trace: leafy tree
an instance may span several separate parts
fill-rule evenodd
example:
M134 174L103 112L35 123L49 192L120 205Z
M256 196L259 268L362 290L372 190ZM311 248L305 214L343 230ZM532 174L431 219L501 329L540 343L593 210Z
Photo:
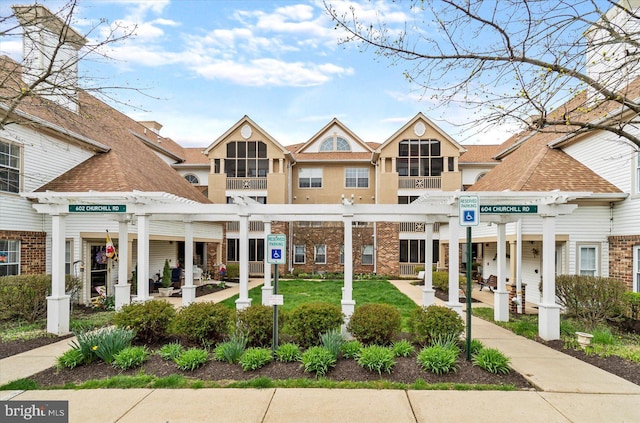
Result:
M345 32L340 42L358 44L363 51L372 47L379 56L405 67L404 76L423 90L423 96L431 97L439 105L456 105L473 110L476 117L463 125L463 129L485 131L488 125L516 124L519 128L545 132L576 134L593 130L605 130L640 147L640 140L632 128L640 122L639 81L634 81L640 73L640 13L626 1L560 0L551 2L534 0L444 0L430 1L414 0L385 5L375 12L344 3L325 0L325 8L336 24L336 28Z

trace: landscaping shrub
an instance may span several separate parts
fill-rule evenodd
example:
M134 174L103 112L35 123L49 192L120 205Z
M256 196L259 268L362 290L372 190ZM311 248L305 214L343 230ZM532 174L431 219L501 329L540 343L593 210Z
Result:
M135 303L123 306L121 310L114 315L113 322L116 326L134 329L136 333L136 339L144 343L153 343L166 338L169 325L176 314L174 307L166 301L154 300L141 303Z
M438 375L457 371L457 361L460 352L459 349L452 344L441 343L437 343L431 346L423 348L417 356L417 361L423 370L431 372Z
M396 357L408 357L412 355L415 349L413 345L408 340L404 339L399 341L394 342L391 347L393 352Z
M370 371L377 371L381 376L382 370L390 374L392 368L396 364L394 352L391 348L375 345L370 345L372 346L363 347L357 359L358 364L362 367Z
M242 355L239 361L240 365L244 371L256 370L264 366L269 363L273 360L273 354L270 348L266 348L254 347L246 350Z
M443 306L432 305L428 307L417 308L411 314L409 319L410 331L413 337L414 341L422 345L426 345L439 338L457 338L464 332L464 322L456 312Z
M341 349L341 347L344 342L340 329L333 329L329 331L320 335L321 345L328 349L338 359Z
M77 347L69 349L59 357L57 359L57 368L67 368L71 369L83 364L84 362L84 355L81 349Z
M149 353L148 349L144 346L138 346L136 347L128 347L122 350L114 356L113 366L120 369L125 370L132 368L141 366L147 359Z
M510 359L503 355L499 350L492 348L481 348L472 358L472 363L477 366L478 366L491 373L496 374L507 374L511 371L510 364Z
M483 343L480 340L476 339L472 339L470 345L470 354L472 355L477 354L481 349L485 348ZM463 347L463 350L466 350L466 342L462 343Z
M379 304L371 303L362 305L356 308L350 319L347 329L355 338L365 345L370 344L389 345L400 331L401 327L401 319L400 312L394 307L388 304Z
M302 355L301 361L305 372L314 373L318 376L324 376L329 371L330 367L334 367L337 361L337 360L331 351L324 347L314 346L305 351Z
M271 345L273 334L273 307L257 304L237 312L236 324L241 330L247 334L249 345L256 346L267 346ZM281 312L278 321L278 325L281 330L284 320Z
M445 293L449 293L449 276L448 272L441 272L434 271L432 274L432 288L440 290ZM459 279L459 288L465 288L466 277L460 276Z
M232 364L237 363L245 350L247 345L248 339L241 331L237 331L233 333L229 340L218 345L214 351L215 360L227 362Z
M300 361L302 355L299 346L295 344L291 343L286 343L281 345L280 345L276 351L276 360L280 362L293 362Z
M640 292L635 292L627 291L624 295L624 299L627 309L627 316L632 319L636 320L640 320Z
M46 317L47 303L46 297L51 293L51 275L14 275L0 277L0 320L24 320L31 323L40 319ZM67 275L65 279L65 292L76 292L81 285L81 281L73 276Z
M341 345L341 353L344 358L354 359L358 357L363 344L356 340L352 340L346 342Z
M184 350L183 346L178 342L174 342L167 344L163 345L158 351L158 355L164 359L167 360L175 361Z
M231 263L233 264L228 264L226 267L226 279L235 279L239 278L240 269L239 268L239 264Z
M76 341L71 342L72 347L81 351L84 357L83 363L89 363L98 358L109 364L113 362L115 355L122 350L130 345L130 344L136 333L132 330L116 327L107 327L76 335Z
M184 370L192 371L196 369L205 364L208 358L208 353L206 350L198 348L190 348L182 353L175 361L175 362L179 369Z
M576 318L582 321L589 327L594 327L599 323L603 323L610 319L614 319L620 316L625 308L624 299L626 288L623 282L610 278L574 275L557 275L556 280L556 294L559 304L563 306L567 316Z
M196 342L204 346L211 345L221 341L229 335L233 318L233 310L230 309L219 303L207 302L194 302L188 306L181 308L173 319L170 329L172 333L184 336L191 341Z
M344 321L342 313L339 307L328 303L320 302L312 302L303 304L294 309L288 317L288 332L294 339L298 345L305 347L317 345L320 341L320 334L339 327Z

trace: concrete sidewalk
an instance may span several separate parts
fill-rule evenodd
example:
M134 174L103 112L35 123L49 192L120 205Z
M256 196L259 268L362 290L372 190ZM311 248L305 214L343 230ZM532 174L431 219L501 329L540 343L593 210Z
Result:
M376 422L474 421L494 423L520 421L573 422L640 422L640 387L591 365L519 336L481 319L472 318L472 335L488 346L498 348L512 360L513 367L538 388L540 392L461 391L332 390L326 389L220 389L185 390L146 389L112 390L0 391L0 400L69 400L70 422L188 422L211 421L256 422ZM46 368L68 347L69 339L0 361L0 383L35 373L38 367ZM422 296L421 287L412 285L407 281L391 281L396 287L420 305ZM215 294L217 301L237 293L237 286ZM210 300L206 297L200 297L200 301Z

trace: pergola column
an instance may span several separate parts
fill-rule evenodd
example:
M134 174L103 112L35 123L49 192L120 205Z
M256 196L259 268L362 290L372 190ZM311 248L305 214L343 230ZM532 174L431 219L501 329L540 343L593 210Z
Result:
M542 259L543 263L542 268L542 300L539 306L539 336L545 340L555 340L560 339L560 306L556 304L555 283L555 216L549 216L542 216L543 221L542 234Z
M448 271L449 278L449 282L448 286L449 290L449 300L445 305L458 313L462 318L462 305L459 301L459 241L458 237L459 231L459 216L449 216L449 267Z
M249 215L245 213L239 215L239 254L240 258L239 271L239 297L236 301L236 309L241 310L247 308L251 305L251 300L248 295L248 284L249 262L248 258L249 240Z
M196 297L196 287L193 283L193 223L189 220L185 220L184 225L184 238L185 254L184 258L185 262L184 264L185 276L184 284L182 287L182 305L186 307L193 303Z
M137 265L137 295L134 299L135 302L145 302L152 299L149 294L149 216L145 214L137 214L138 238Z
M264 257L264 281L262 289L262 305L269 305L270 298L273 294L273 288L271 284L271 265L267 261L267 254L266 249L267 245L267 237L271 232L271 221L264 221L265 252Z
M130 289L131 285L128 283L129 261L128 223L128 220L124 219L119 221L118 256L118 282L115 286L115 308L117 312L125 305L131 304L131 293Z
M423 300L422 302L423 306L427 307L435 303L435 291L432 286L433 246L433 225L428 219L425 223L425 261L424 265L425 269L424 274L424 285L422 289L423 293Z
M352 295L353 285L353 258L352 231L353 215L343 215L344 235L344 286L342 290L342 298L341 303L342 307L342 311L345 316L345 329L355 309L355 302Z
M509 319L509 295L506 289L506 223L497 223L497 280L498 282L497 289L494 293L494 320L507 322Z
M65 288L65 214L52 214L52 286L51 295L47 297L47 332L59 335L65 335L69 333L70 308L70 296L66 295Z

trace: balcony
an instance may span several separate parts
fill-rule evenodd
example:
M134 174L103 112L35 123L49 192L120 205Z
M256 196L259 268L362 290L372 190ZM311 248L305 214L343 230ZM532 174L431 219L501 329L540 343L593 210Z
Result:
M264 232L264 222L258 221L249 221L249 232ZM236 233L239 232L239 222L226 222L226 228L227 232L232 232Z
M399 232L403 232L416 233L416 232L423 233L425 232L425 222L400 222ZM439 233L440 222L434 222L433 225L433 233Z
M398 189L434 190L440 190L442 185L442 180L441 176L431 176L427 177L398 177Z
M250 177L241 178L231 177L227 177L226 180L226 190L267 190L267 177L254 178Z

